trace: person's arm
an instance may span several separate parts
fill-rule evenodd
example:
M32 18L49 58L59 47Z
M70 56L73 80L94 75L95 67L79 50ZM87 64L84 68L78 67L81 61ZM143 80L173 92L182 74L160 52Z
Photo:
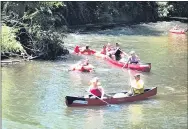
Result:
M129 57L129 55L121 50L119 47L117 50L119 49L121 52L122 53L126 56Z
M132 57L128 57L127 64L128 65L129 61L130 63L131 58Z
M125 56L129 57L129 55L127 53L123 52L122 52Z
M89 89L88 87L87 92L91 93L90 92L91 86L89 86Z
M135 85L133 81L131 80L130 84L131 82L131 87L136 87L133 85Z

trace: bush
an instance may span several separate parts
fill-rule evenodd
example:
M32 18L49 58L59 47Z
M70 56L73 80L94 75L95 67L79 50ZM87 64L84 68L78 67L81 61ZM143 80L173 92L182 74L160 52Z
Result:
M19 53L24 51L23 47L22 46L15 38L16 38L16 34L15 34L18 30L15 29L11 27L9 27L5 25L3 25L2 28L2 37L1 48L1 52L10 52Z

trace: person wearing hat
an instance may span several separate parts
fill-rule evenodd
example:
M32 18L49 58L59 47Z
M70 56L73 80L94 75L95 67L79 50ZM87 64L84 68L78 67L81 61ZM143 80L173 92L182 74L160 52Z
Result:
M100 98L103 98L104 94L104 90L102 86L100 86L99 78L97 77L93 78L90 82L90 88L89 86L88 92Z
M140 59L139 58L136 54L135 51L131 51L130 54L129 58L128 59L127 64L130 63L130 64L135 63L135 64L139 63Z
M140 74L135 74L137 75L134 75L135 80L131 82L131 90L129 92L129 96L132 95L136 95L144 93L144 84L143 80L140 79Z

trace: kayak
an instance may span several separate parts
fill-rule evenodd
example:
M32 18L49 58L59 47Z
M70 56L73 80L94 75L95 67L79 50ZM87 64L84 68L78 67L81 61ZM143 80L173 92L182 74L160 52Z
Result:
M73 71L87 72L91 72L92 71L94 67L90 64L86 66L83 66L76 64L72 66L70 70Z
M77 54L88 55L92 55L96 53L96 51L95 50L87 49L89 50L80 51L80 46L76 46L74 49L74 52L72 53Z
M124 66L124 68L128 68L134 70L136 70L144 72L150 72L151 68L151 63L145 63L131 64L125 65L127 63L123 62L119 62L115 60L114 60L111 58L106 56L105 60L117 66L122 68Z
M151 97L156 95L157 93L157 87L152 87L154 88L146 89L145 89L143 94L136 95L132 96L128 96L124 95L128 92L114 93L109 93L107 94L113 96L111 97L104 97L103 99L104 101L101 100L97 98L92 96L93 95L90 95L86 97L70 96L66 96L65 98L65 102L68 107L74 107L91 106L99 106L106 105L105 101L106 102L110 104L118 104L132 102L137 101L144 100ZM88 97L91 96L93 97Z
M136 70L144 72L150 72L151 68L151 63L143 63L131 64L125 65L127 63L123 62L119 62L115 60L114 60L111 58L107 56L104 58L104 59L112 64L116 65L117 66L122 68L124 66L124 68L130 68L128 69Z
M185 34L186 33L185 30L181 29L182 30L178 30L170 29L172 30L168 30L172 33L181 34Z
M150 72L151 68L151 63L145 63L131 64L125 65L126 63L125 62L121 62L114 60L111 58L105 55L100 53L101 52L98 52L94 54L97 58L101 58L111 63L112 64L122 68L124 65L124 68L128 68L134 70L136 70L144 72Z

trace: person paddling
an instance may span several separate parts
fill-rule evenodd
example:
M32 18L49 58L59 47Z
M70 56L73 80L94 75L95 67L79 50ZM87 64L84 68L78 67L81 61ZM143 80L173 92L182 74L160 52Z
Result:
M119 60L120 57L121 59L121 52L119 46L119 45L120 44L116 43L115 47L111 47L110 45L110 50L108 46L107 48L107 54L110 58ZM109 45L110 44L106 45L109 46Z
M127 64L130 63L130 64L135 63L135 64L139 63L140 59L139 58L136 54L135 51L131 51L130 54L130 56L129 56Z
M97 77L93 78L90 82L90 86L88 90L89 93L91 93L96 96L100 98L103 98L104 94L104 90L102 86L100 86L99 78Z
M122 57L126 56L126 57L130 56L128 54L122 51L119 45L119 43L116 43L116 46L115 53L114 53L116 61L118 61L122 59Z
M131 89L128 93L129 96L136 95L144 93L144 81L140 79L140 74L135 74L137 75L134 75L135 80L133 81L131 81Z

